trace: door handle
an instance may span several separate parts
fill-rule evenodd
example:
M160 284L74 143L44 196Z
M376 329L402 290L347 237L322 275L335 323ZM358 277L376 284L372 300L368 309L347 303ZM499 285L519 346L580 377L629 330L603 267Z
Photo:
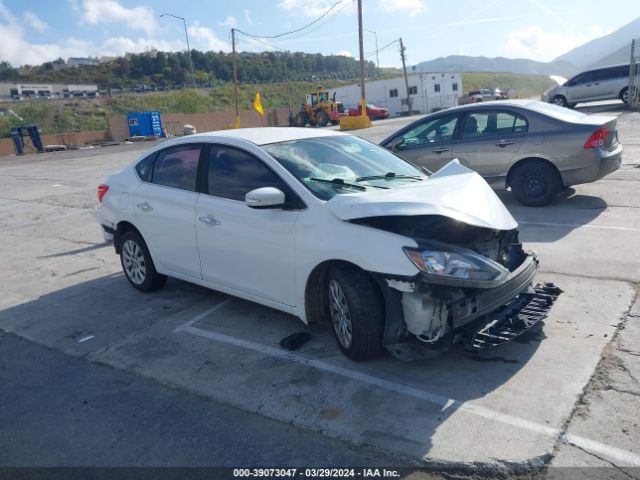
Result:
M201 216L197 219L201 222L212 226L221 224L222 223L215 218L216 217L208 216Z
M505 141L503 140L495 144L495 145L500 147L503 148L509 145L512 145L516 143L512 141Z
M437 148L433 149L434 154L435 153L438 154L445 152L449 150L448 148Z
M153 207L150 206L148 202L145 202L137 204L137 207L144 212L149 212L153 210Z

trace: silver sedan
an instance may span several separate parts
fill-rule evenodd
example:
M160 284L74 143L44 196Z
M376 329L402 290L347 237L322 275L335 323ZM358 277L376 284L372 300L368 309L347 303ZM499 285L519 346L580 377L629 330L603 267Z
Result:
M428 115L408 125L382 141L382 145L408 161L434 172L456 157L464 165L478 172L496 190L504 190L510 187L515 198L524 205L543 206L553 201L563 187L595 181L620 168L623 148L618 139L615 117L593 116L537 101L513 100L508 101L478 103L452 108Z

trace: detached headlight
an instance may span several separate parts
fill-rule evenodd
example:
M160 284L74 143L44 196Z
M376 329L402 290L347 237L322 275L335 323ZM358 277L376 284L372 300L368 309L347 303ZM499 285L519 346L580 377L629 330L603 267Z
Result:
M417 268L428 275L443 279L455 279L482 282L492 282L499 281L509 275L509 271L498 263L492 260L467 249L451 247L444 245L439 245L435 248L428 247L423 249L417 249L405 247L404 251Z

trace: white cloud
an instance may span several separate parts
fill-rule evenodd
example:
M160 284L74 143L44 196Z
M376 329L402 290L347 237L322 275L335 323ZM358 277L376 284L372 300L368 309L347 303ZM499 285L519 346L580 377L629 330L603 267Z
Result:
M95 47L100 56L120 56L126 53L140 53L154 49L160 51L181 51L186 49L186 43L179 40L172 41L156 40L145 38L132 39L127 37L113 37L106 39L100 46Z
M233 28L238 26L238 20L233 16L227 16L227 18L222 22L218 22L219 25L227 27Z
M335 0L280 0L278 3L278 7L286 12L296 16L318 17L324 14L336 3ZM332 14L340 10L345 11L348 13L352 11L352 9L344 9L339 5L332 10ZM348 0L342 0L349 4Z
M550 33L546 32L539 26L531 26L526 28L509 33L505 46L503 47L505 51L511 54L541 61L549 61L558 56L586 42L590 39L582 35L576 35L569 33Z
M249 9L245 8L243 11L244 17L245 17L245 21L250 25L254 25L254 22L251 17L251 12Z
M35 30L41 33L45 31L48 27L48 24L41 19L38 15L28 10L24 12L24 18L27 23Z
M417 15L428 12L427 6L424 0L379 0L382 8L385 12L393 14L397 13L401 14L405 14L412 18Z
M158 29L158 24L151 8L141 5L130 8L124 7L121 3L116 0L83 0L80 9L83 21L90 25L114 23L124 24L129 28L133 30L140 30L150 34Z
M336 55L340 56L353 57L353 54L348 50L341 50L336 53Z
M194 45L190 45L194 48L198 46L202 49L208 51L230 51L230 46L225 42L217 37L212 29L202 26L197 22L196 22L188 28L188 33L191 38L195 40Z

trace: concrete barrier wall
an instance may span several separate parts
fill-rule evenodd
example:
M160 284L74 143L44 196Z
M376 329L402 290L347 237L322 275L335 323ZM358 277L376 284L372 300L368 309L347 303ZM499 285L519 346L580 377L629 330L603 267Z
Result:
M232 124L234 120L234 116L233 112L207 112L193 114L171 113L162 114L162 121L169 134L177 134L182 131L183 125L188 124L195 126L198 133L203 132L219 130L223 129L227 125ZM288 117L289 113L287 108L281 108L268 110L263 117L259 116L254 110L246 110L240 111L240 117L241 127L280 126L284 126L288 125ZM129 137L127 118L123 116L111 119L109 123L111 135L115 141L123 141Z
M69 145L80 145L108 141L115 141L120 142L129 138L129 132L127 120L125 115L109 119L109 130L58 134L48 134L42 136L44 145L58 144ZM234 121L234 114L230 112L208 112L204 113L188 114L174 113L162 114L163 123L169 134L178 134L182 132L183 125L188 124L195 126L198 132L220 130ZM240 111L241 127L280 126L288 126L288 109L282 108L268 110L262 118L253 110ZM0 139L0 156L7 156L15 153L12 139ZM25 149L25 153L36 152L29 142Z
M59 134L46 134L41 137L44 145L80 145L103 142L113 140L109 130L98 130L93 131ZM0 156L6 156L15 154L14 140L10 139L0 139ZM25 153L35 153L36 151L28 137L25 137Z

